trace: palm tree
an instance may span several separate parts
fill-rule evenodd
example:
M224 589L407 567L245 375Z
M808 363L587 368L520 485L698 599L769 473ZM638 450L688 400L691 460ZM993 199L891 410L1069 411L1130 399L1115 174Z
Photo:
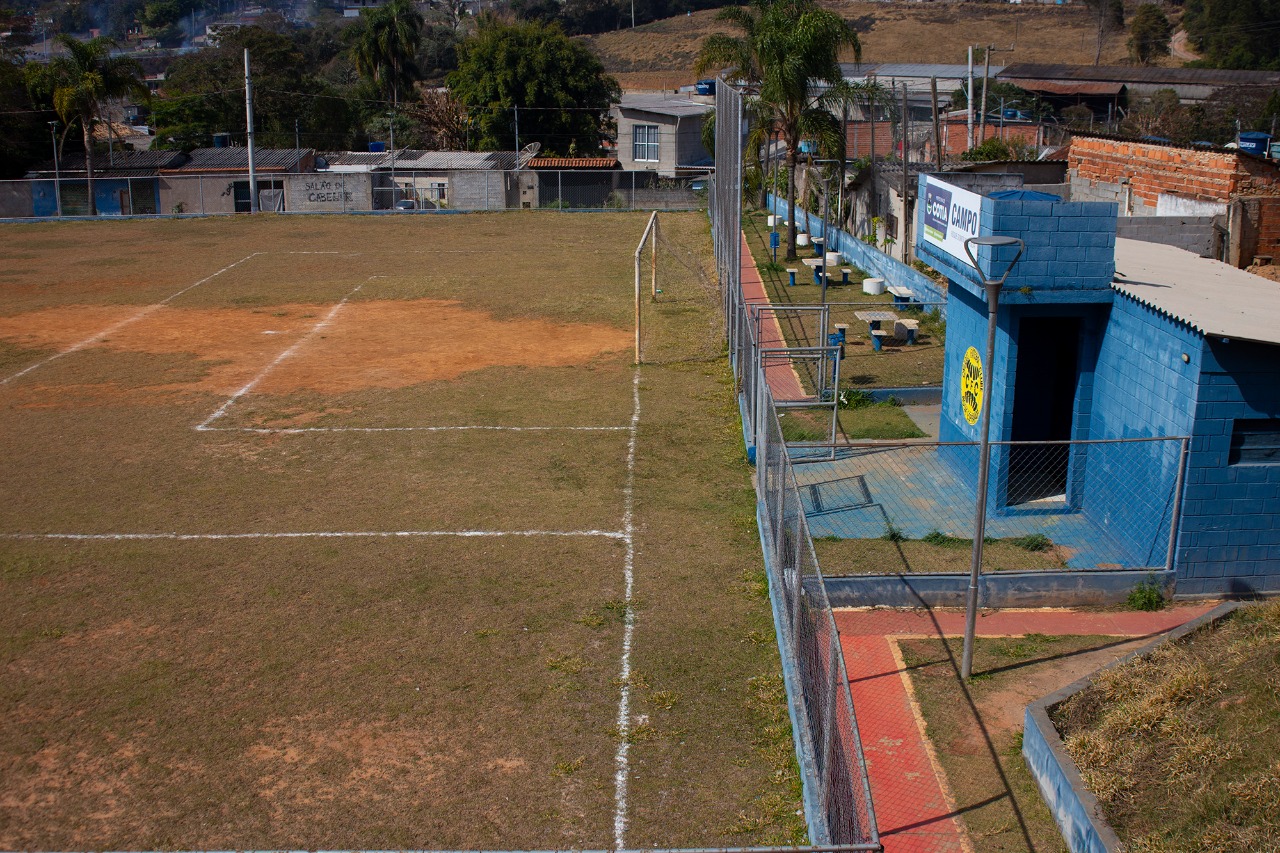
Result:
M61 33L55 40L66 49L67 54L55 57L47 65L29 64L28 86L34 97L51 100L55 110L69 131L75 121L80 121L83 137L88 193L88 212L91 217L97 214L93 185L93 127L106 101L131 95L144 97L148 94L139 65L130 58L110 55L116 42L103 36L83 42Z
M420 78L415 58L420 43L424 20L412 0L393 0L386 5L361 13L365 16L364 29L354 45L352 57L357 71L362 75L373 79L374 83L390 96L394 106L398 105L399 95L402 89L410 88Z
M840 125L813 89L815 82L837 87L843 79L837 62L840 49L849 46L860 60L861 47L854 29L836 14L819 7L811 0L751 0L751 6L726 9L719 16L743 31L741 36L708 37L702 47L699 66L706 69L718 61L729 64L731 75L749 84L756 82L761 113L786 146L789 210L794 210L796 199L796 171L801 140L817 140L823 147L836 148ZM789 216L787 260L796 259L796 217Z

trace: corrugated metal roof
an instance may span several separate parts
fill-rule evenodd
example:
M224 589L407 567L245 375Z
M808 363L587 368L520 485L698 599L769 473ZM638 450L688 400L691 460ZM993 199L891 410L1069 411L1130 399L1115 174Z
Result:
M1112 287L1118 292L1187 325L1205 335L1280 345L1280 290L1275 283L1216 260L1203 258L1180 248L1118 237L1116 241L1116 277Z
M1126 84L1118 81L1069 81L1034 79L1003 77L1002 82L1010 83L1031 92L1059 95L1098 95L1115 96L1121 94L1126 88Z
M532 168L561 169L610 169L618 167L618 159L610 157L535 157L529 160L528 166Z
M509 170L515 168L517 155L513 152L463 152L404 150L396 153L395 162L395 169L433 171L496 170ZM380 168L389 168L392 163L388 154L388 158Z
M205 148L195 149L189 153L187 162L171 170L190 172L226 170L248 170L248 149L243 147L229 147L227 148ZM301 161L311 153L311 149L255 149L254 165L256 170L269 171L286 171L297 169Z
M375 167L381 164L389 155L385 152L372 152L340 151L325 153L321 155L330 166L358 166Z
M847 78L858 79L872 76L876 77L911 78L927 80L934 77L941 79L956 79L968 77L968 64L902 63L891 63L863 64L844 63L840 66L842 74ZM976 80L981 77L983 69L981 63L975 62L974 71ZM1005 67L993 64L991 71L993 76Z
M186 157L181 151L156 149L143 151L120 151L110 155L100 155L95 158L94 176L127 177L145 177L155 175L159 169L173 168L185 161ZM57 168L64 176L79 172L82 177L86 167L83 153L71 153L60 158ZM32 171L54 175L55 163L50 159Z
M636 110L654 114L681 117L701 116L714 108L713 104L696 101L683 97L658 94L632 93L624 93L618 106L622 110Z
M1001 80L1022 78L1043 80L1108 81L1154 84L1164 83L1214 86L1237 85L1280 85L1280 72L1219 69L1065 65L1033 63L1015 63L1005 67L999 75Z

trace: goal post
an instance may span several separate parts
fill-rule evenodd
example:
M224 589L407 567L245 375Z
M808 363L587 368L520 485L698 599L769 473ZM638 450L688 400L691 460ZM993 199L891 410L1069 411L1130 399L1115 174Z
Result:
M642 282L641 257L646 241L650 241L651 271L651 298L655 298L657 291L657 241L658 211L653 211L634 252L634 319L635 347L634 360L636 365L642 364L642 345L641 338L642 332L641 303Z

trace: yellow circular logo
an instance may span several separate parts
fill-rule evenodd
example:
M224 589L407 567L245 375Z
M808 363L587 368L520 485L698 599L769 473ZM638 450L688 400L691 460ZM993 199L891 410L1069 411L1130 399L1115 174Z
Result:
M967 422L971 425L976 424L982 411L984 391L983 370L981 358L975 347L968 347L963 360L961 371L961 397L963 413Z

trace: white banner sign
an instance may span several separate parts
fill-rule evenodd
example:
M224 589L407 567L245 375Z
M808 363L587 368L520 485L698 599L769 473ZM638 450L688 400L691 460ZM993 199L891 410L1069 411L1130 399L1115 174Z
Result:
M975 193L936 179L926 175L922 228L924 241L953 256L967 266L971 264L964 248L964 240L978 235L982 197Z

